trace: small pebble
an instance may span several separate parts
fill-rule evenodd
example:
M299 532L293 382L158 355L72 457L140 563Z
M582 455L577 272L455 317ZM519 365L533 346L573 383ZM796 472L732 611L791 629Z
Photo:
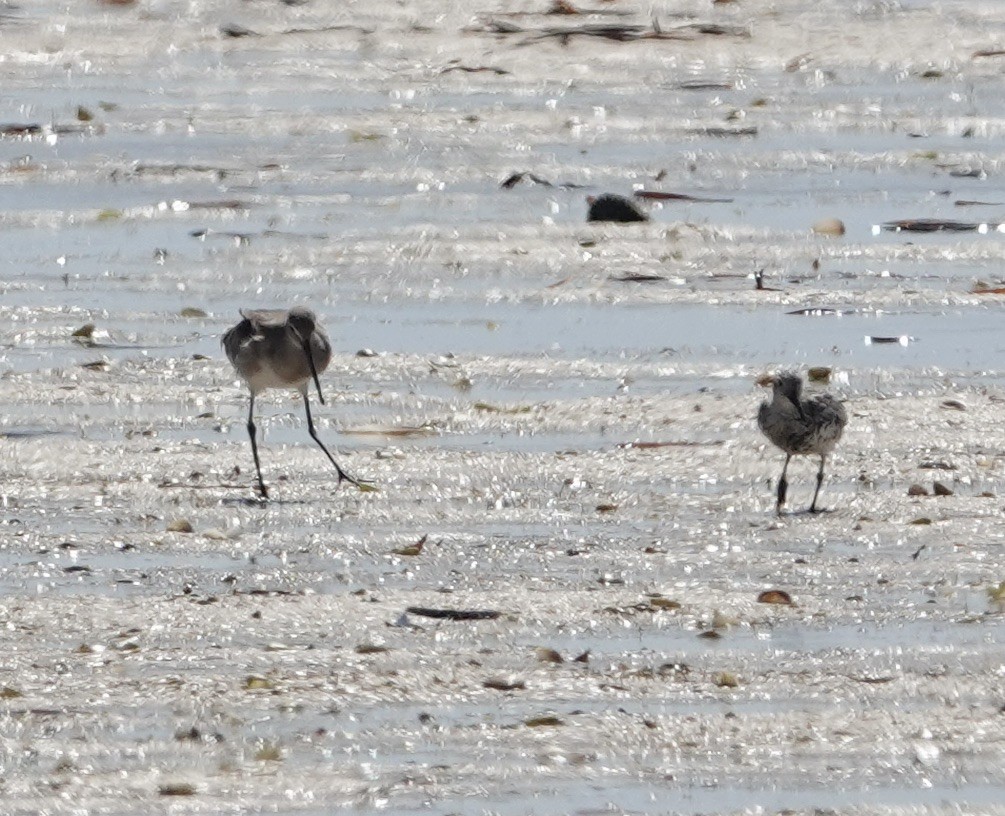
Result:
M812 231L817 234L832 236L840 236L845 234L846 229L844 223L840 219L834 218L825 218L817 221L812 225Z

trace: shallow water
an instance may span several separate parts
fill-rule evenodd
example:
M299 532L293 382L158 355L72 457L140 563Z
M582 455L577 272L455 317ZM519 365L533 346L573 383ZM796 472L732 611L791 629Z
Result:
M674 3L644 9L575 3L591 15L544 15L546 4L391 3L349 4L143 0L127 6L46 0L0 14L0 124L40 124L36 136L0 135L0 508L0 606L6 661L0 683L0 793L6 813L327 813L336 808L395 813L1003 813L1000 681L1005 624L992 593L1004 578L1002 296L972 290L1002 285L1001 57L972 55L996 46L1002 10L990 2ZM337 488L294 395L271 393L257 400L264 474L274 501L253 500L246 393L223 359L218 340L242 307L301 303L317 309L337 351L313 411L319 432L351 472L378 483L378 494ZM765 371L827 365L853 419L829 466L821 499L833 513L806 515L816 463L792 462L790 515L771 514L782 456L759 439L753 420ZM535 29L600 22L648 24L654 16L663 28L708 21L749 32L664 41L548 40L486 32L489 19ZM651 203L646 225L586 224L586 195L645 188L733 201ZM974 232L895 233L875 227L902 218L944 218L992 225ZM492 621L438 622L408 608L496 609ZM845 222L843 237L813 235L811 224L828 216ZM938 479L953 495L910 497L906 488ZM757 604L759 591L786 589L793 606ZM500 183L526 170L554 186ZM70 336L87 322L96 326L90 345ZM756 128L755 135L710 135L709 129ZM262 36L224 37L231 23Z

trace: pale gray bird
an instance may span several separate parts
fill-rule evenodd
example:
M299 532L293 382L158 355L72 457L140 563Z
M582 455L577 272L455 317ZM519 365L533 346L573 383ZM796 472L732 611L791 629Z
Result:
M830 394L823 394L804 399L802 395L803 382L800 376L792 372L782 372L773 377L773 399L761 403L758 414L758 426L771 442L787 454L778 484L776 511L780 514L786 499L787 486L786 473L791 456L799 454L820 455L820 462L813 499L808 512L818 512L816 501L823 481L826 457L839 441L847 422L847 415L844 406Z
M332 354L331 345L324 331L318 326L314 311L300 306L287 310L239 310L243 319L223 335L222 344L228 358L237 372L247 383L250 391L250 403L247 427L250 438L260 492L263 498L269 497L262 477L254 421L254 404L257 393L269 388L297 388L303 396L309 433L337 470L339 484L345 480L362 487L361 482L346 473L318 437L313 424L308 395L310 380L315 383L322 405L324 401L318 375L328 367Z

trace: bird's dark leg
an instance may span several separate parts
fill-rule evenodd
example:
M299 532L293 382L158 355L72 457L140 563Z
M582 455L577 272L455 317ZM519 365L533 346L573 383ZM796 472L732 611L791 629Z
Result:
M249 413L247 427L251 443L259 486L260 493L263 498L268 498L268 492L263 480L261 472L259 455L257 447L256 434L256 427L254 421L254 406L255 396L252 391L250 400Z
M317 435L312 418L307 391L305 387L303 393L307 421L310 435L317 444L322 450L337 470L339 484L344 480L349 482L359 487L363 487L360 481L346 473L340 466Z
M781 515L781 511L786 499L788 485L786 475L787 471L787 467L791 458L791 454L787 454L781 475L777 487L777 494L776 513Z
M809 509L810 513L820 512L816 506L817 499L824 477L825 455L821 455L820 467L819 467L816 479L816 487L811 505Z

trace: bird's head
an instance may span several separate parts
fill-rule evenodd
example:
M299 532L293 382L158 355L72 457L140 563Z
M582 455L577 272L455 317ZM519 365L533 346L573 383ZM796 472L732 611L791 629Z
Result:
M301 306L297 306L290 309L288 315L288 324L301 343L306 356L312 377L317 389L320 402L324 404L325 402L314 360L311 340L316 328L316 316L312 310Z
M303 341L307 341L316 328L316 315L311 309L301 306L297 306L290 309L288 315L288 322L290 326L300 337Z

